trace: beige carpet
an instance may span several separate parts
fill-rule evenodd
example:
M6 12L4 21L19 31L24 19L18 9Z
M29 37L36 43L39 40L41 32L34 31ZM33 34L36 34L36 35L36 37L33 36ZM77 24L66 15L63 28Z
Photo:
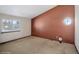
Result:
M46 39L32 36L26 38L13 41L3 44L0 45L0 53L9 53L13 54L11 53L17 54L15 53L19 54L22 53L22 54L26 53L27 54L73 54L77 53L75 48L74 45L66 43L62 43L61 45L58 41L53 41Z

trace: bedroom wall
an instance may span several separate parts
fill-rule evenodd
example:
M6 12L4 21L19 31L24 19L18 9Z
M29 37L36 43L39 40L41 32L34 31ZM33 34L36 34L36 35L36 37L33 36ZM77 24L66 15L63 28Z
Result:
M1 39L1 30L0 31L0 41ZM1 29L1 25L0 25L0 29ZM1 20L0 23L1 24Z
M78 51L79 53L79 6L77 4L75 7L75 44Z
M16 16L18 17L9 15L4 14L0 14L0 22L1 20L2 19L15 19L20 20L20 32L16 32L4 33L0 33L0 43L5 42L12 40L13 40L24 37L32 35L31 34L31 20L30 20L26 18L20 17ZM0 24L1 24L2 23L0 23Z
M74 6L72 5L60 5L62 6L58 6L40 15L32 19L32 35L41 37L46 38L53 39L51 40L55 39L53 40L59 40L57 39L59 35L60 36L63 38L63 42L72 43L74 43ZM71 25L67 26L63 23L63 22L66 17L70 17L72 22Z

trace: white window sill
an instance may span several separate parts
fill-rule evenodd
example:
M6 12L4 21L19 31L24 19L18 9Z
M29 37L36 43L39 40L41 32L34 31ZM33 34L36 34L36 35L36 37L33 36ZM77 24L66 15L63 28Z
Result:
M21 30L18 29L16 30L2 30L1 33L6 33L13 32L17 32Z

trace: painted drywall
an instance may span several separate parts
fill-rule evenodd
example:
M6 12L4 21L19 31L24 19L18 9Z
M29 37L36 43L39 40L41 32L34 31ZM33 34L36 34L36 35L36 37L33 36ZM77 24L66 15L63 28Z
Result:
M3 19L15 19L20 20L20 31L19 32L15 32L5 33L0 33L0 43L12 40L24 37L32 35L31 34L31 20L30 20L26 18L13 16L2 14L0 14L0 20Z
M1 20L0 22L0 40L1 38Z
M79 6L77 6L79 5L75 6L75 44L77 48L78 52L79 52Z
M3 13L16 16L26 17L30 19L34 17L38 16L38 15L43 13L50 9L55 7L57 5L0 5L0 13Z
M75 21L74 16L74 6L72 5L60 5L62 6L58 6L40 15L34 18L33 17L32 24L32 35L41 37L46 38L48 38L54 40L58 40L58 39L60 35L63 39L63 42L72 43L73 45L74 41L74 19ZM68 26L64 24L64 18L65 20L68 16L70 18L72 23L69 25Z

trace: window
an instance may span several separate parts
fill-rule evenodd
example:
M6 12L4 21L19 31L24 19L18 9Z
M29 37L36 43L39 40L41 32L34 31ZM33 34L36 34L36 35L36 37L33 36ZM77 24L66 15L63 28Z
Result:
M19 22L20 24L19 20L10 20L2 19L2 20L1 32L10 32L19 31L20 30L20 26Z
M72 20L71 22L71 18L68 17L64 19L64 24L69 26L70 24L71 26Z

